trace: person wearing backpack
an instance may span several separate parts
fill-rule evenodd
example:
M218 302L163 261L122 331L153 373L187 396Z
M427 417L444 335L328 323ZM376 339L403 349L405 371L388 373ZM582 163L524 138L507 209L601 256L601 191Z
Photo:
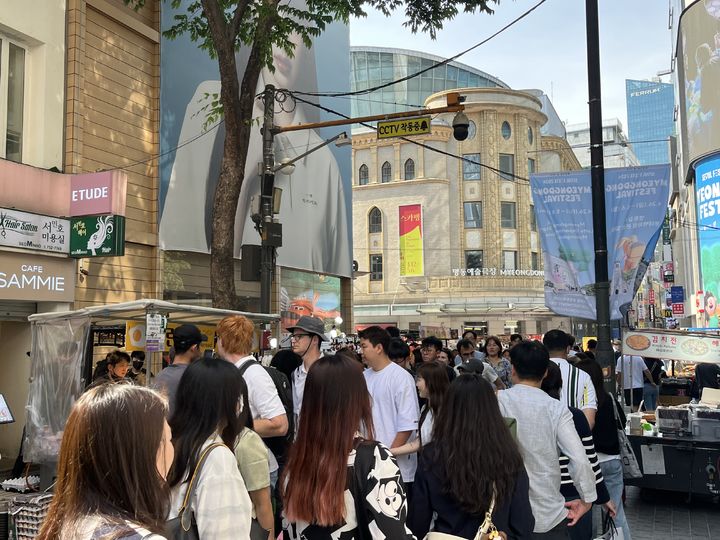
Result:
M294 326L285 329L290 332L292 350L302 358L302 362L292 374L293 411L295 431L298 429L299 419L303 398L305 383L309 369L323 355L320 351L320 343L327 340L324 331L324 322L318 318L309 316L302 316Z
M289 415L281 397L283 393L286 399L291 389L286 377L274 368L266 368L256 361L251 353L254 333L253 323L242 315L233 315L221 320L216 329L217 341L217 351L221 358L234 364L240 371L247 385L250 410L255 432L262 437L267 445L274 438L286 438L289 431ZM278 463L272 449L269 453L270 461L270 475L273 486L277 483ZM290 398L289 408L292 407ZM283 388L280 393L278 387Z

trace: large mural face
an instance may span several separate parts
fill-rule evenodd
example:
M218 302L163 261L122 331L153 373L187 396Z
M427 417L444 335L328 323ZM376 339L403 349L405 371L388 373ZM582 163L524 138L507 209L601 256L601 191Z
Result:
M220 91L217 61L211 58L185 35L175 40L163 39L161 71L161 138L160 241L162 249L208 253L211 241L213 200L219 174L224 142L224 127L222 122L207 126L205 107ZM350 277L352 257L351 236L351 189L350 150L329 145L296 162L291 174L276 173L275 186L282 190L279 219L283 226L283 246L278 249L278 265L326 274ZM274 70L264 69L258 84L258 93L269 83L281 88L311 92L321 89L337 91L349 90L349 33L346 25L331 24L309 49L298 42L293 59L281 51L274 52ZM262 160L262 145L260 129L255 127L251 136L244 180L235 220L235 256L239 258L242 244L260 244L260 238L250 217L252 207L260 192L258 165ZM331 128L278 134L275 138L275 163L292 159L314 148L344 128ZM288 103L276 109L275 125L282 126L319 121L326 115L313 105ZM350 112L350 100L323 98L322 105L346 114ZM176 13L185 11L187 1L177 11L163 3L163 28L169 28ZM248 50L240 50L237 55L238 69L242 71L247 61ZM253 114L254 119L263 118L262 104L258 99Z

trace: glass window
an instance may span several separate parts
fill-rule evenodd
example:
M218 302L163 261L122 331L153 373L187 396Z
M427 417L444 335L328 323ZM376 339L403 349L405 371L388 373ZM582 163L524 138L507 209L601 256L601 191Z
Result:
M538 253L536 252L531 252L531 269L534 270L539 270Z
M383 278L383 256L379 254L375 254L370 256L370 281L381 281Z
M532 145L534 140L534 136L533 132L532 127L528 127L528 142L531 146Z
M463 180L481 180L481 161L479 153L472 153L470 154L463 154Z
M369 213L368 219L369 223L368 227L369 233L378 233L382 232L382 215L380 210L376 207L373 207Z
M517 251L509 251L505 250L503 253L503 257L502 261L504 270L517 270Z
M500 177L505 180L514 181L514 156L511 154L499 154L499 168L502 172L500 173Z
M404 180L410 180L415 178L415 165L413 159L407 159L404 165Z
M381 179L382 183L389 183L392 179L392 169L390 163L386 161L383 164L381 168Z
M369 181L369 171L368 166L364 164L360 166L359 171L358 184L361 185L367 185Z
M7 132L5 146L5 157L10 161L22 162L22 149L24 114L25 60L25 49L10 43L9 50L7 77Z
M463 202L464 210L464 228L482 228L482 202Z
M530 205L530 227L531 231L533 231L537 232L537 221L535 212L534 205Z
M535 167L535 159L533 159L529 158L527 163L528 169L528 174L533 174L536 172Z
M507 140L510 138L512 130L510 124L506 121L505 120L502 124L501 129L501 133L503 138Z
M481 270L483 267L483 250L474 250L472 251L465 251L465 269L476 269Z
M508 229L516 229L516 203L512 202L501 202L501 227Z

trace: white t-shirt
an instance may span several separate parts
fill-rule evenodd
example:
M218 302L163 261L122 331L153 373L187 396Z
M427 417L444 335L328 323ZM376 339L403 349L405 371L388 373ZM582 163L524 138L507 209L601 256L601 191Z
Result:
M560 369L563 383L561 389L561 401L571 407L582 409L592 409L597 410L597 398L595 388L589 374L572 365L563 358L551 358L551 360L557 364Z
M419 406L413 378L411 374L395 363L391 363L378 372L368 368L364 374L372 400L372 412L376 439L390 448L398 432L417 430L419 417ZM413 482L417 464L417 455L413 453L406 456L398 456L397 460L404 483Z
M644 385L644 370L647 369L644 361L642 357L634 355L624 355L617 359L616 373L623 373L622 381L623 383L623 389L638 388L642 389Z
M248 388L248 395L251 415L253 419L270 419L287 414L280 398L274 383L270 376L260 364L256 363L247 368L243 374L244 379ZM268 450L270 466L270 472L278 470L278 464L274 455L271 451ZM253 356L248 356L236 361L235 366L240 369L246 362L255 360Z
M423 446L431 442L432 438L432 431L434 419L432 411L425 405L427 412L423 421L420 425L421 442Z

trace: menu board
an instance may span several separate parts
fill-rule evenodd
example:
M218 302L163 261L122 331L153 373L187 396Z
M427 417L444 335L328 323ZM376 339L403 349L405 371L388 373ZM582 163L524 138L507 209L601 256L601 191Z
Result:
M632 331L625 334L623 338L623 353L638 355L643 357L700 362L720 363L720 336L674 332L646 331Z

